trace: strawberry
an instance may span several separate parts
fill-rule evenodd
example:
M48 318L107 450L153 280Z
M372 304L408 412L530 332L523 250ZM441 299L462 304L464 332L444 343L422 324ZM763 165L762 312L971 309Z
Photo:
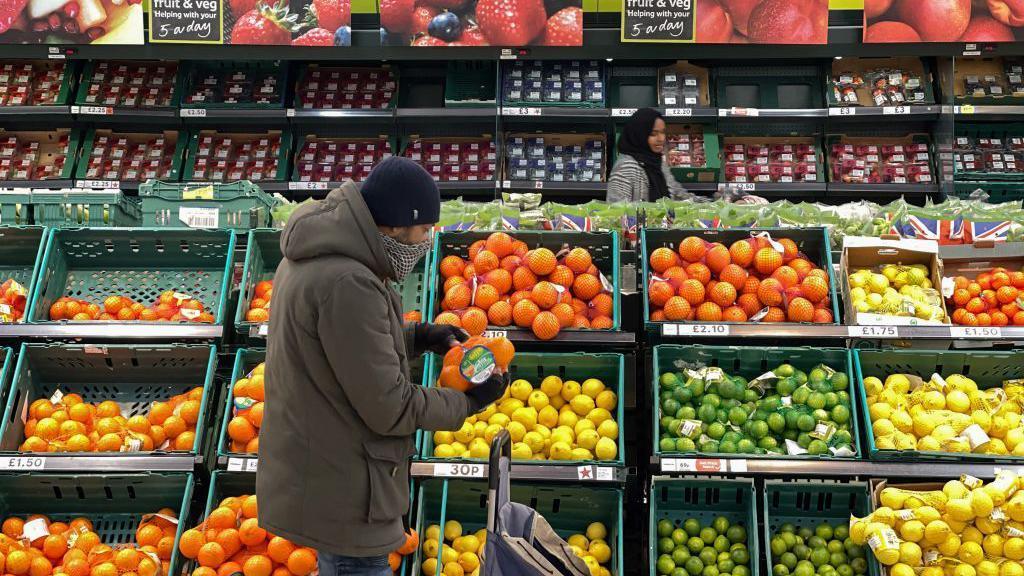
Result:
M313 28L307 32L292 41L291 44L295 46L332 46L334 43L334 34L330 31L323 28Z
M29 0L0 0L0 33L6 32L19 17Z
M480 0L476 7L476 17L480 28L490 44L502 46L520 46L528 44L545 30L546 16L543 0Z
M409 33L413 24L413 15L415 7L415 0L380 0L379 6L381 26L390 33Z
M330 31L334 31L343 26L351 25L351 0L314 0L307 8L309 14L307 20L314 20L311 24Z
M450 44L434 37L425 35L418 38L412 42L412 46L424 47L443 46L447 46Z
M583 14L580 7L569 7L561 10L548 19L541 44L547 46L582 46L583 40Z
M430 22L440 11L431 6L417 5L413 13L412 20L412 28L410 32L414 34L426 33Z
M465 6L466 0L420 0L421 3L439 9L457 10Z
M261 3L257 8L246 13L237 20L232 31L232 44L290 45L292 34L296 27L296 15L289 14L286 0L282 0L272 7L265 6Z
M242 15L256 8L258 0L230 0L229 3L231 9L231 13L237 17Z
M461 37L458 42L459 45L470 46L487 46L488 43L486 38L478 26L472 26L465 29Z

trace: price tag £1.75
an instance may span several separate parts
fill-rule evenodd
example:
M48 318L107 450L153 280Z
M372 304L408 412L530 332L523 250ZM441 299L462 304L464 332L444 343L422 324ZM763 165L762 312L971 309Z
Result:
M485 477L485 469L483 464L469 463L439 463L434 465L434 476L443 477L481 478Z
M896 338L898 334L896 326L882 326L858 325L848 327L848 336L854 338Z

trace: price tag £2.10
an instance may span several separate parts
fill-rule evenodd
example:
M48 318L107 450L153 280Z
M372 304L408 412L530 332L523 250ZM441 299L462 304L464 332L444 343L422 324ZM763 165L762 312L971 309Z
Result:
M441 477L481 478L485 477L485 469L483 464L469 463L439 463L434 465L434 476Z

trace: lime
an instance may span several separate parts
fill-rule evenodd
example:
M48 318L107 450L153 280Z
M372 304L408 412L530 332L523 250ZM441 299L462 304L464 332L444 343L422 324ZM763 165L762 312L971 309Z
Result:
M796 544L796 540L795 536L791 530L789 531L785 531L781 533L780 538L785 542L787 549L791 549Z
M700 559L696 557L690 557L686 562L684 566L687 572L691 576L698 576L702 571L704 567Z
M708 454L718 453L720 450L720 446L718 441L714 440L708 440L700 444L700 452Z
M817 571L818 576L836 576L835 568L828 564L826 564L819 567Z
M673 542L673 547L680 547L685 546L689 537L685 531L680 528L676 528L671 532L670 537Z
M792 552L784 552L780 557L780 562L784 565L791 570L795 569L798 563L798 559L796 555Z
M691 555L688 549L685 546L681 545L674 549L671 556L673 561L678 568L684 566L685 562L690 559Z
M811 408L816 410L824 408L826 404L825 395L819 392L813 392L808 395L806 401L806 405Z
M831 419L837 424L846 424L850 419L850 410L845 406L841 404L837 404L831 410Z
M748 551L745 546L733 549L730 553L732 559L735 564L740 565L746 566L750 561L750 557Z
M688 404L682 407L676 414L680 419L696 419L697 415L697 410L692 405Z
M727 380L720 383L718 388L720 396L724 399L729 399L736 398L743 392L732 382Z
M824 421L829 419L829 412L823 409L815 409L812 414L812 415L816 421Z
M714 528L710 527L705 527L701 529L699 536L706 546L711 546L718 534Z
M658 522L657 527L657 533L659 538L669 537L674 528L674 524L669 519L663 519Z
M812 439L806 432L801 432L797 438L797 442L800 447L806 449L809 445Z
M668 437L661 439L659 443L659 447L662 452L672 452L676 451L676 443L675 439Z
M732 576L751 576L750 570L747 566L741 565L737 565L732 572Z
M679 401L678 401L673 398L670 398L663 401L661 405L663 414L669 414L674 415L682 406Z
M743 394L743 402L756 402L759 398L758 391L751 389L746 389Z
M668 576L675 569L675 565L670 556L666 555L660 555L656 564L657 573L663 575Z
M809 560L814 564L815 568L816 567L822 566L828 563L830 556L827 550L823 548L814 548L811 552Z
M825 394L825 408L830 410L836 406L839 402L838 395L833 392L829 392Z
M811 441L807 447L808 453L812 455L821 455L828 454L829 450L827 445L824 441L817 439Z
M797 535L805 541L809 539L814 534L812 529L808 527L800 527L797 531Z
M797 428L801 431L805 432L809 432L815 428L816 422L813 416L806 414L801 414L797 419Z
M721 407L716 410L716 419L720 422L724 423L728 422L728 409L724 408L725 407Z
M798 435L798 431L794 429L787 429L782 435L783 439L787 440L791 440L795 441Z
M844 547L842 541L835 539L828 541L826 548L832 554L844 552Z
M714 549L719 552L727 552L731 543L729 541L727 537L720 533L715 539L713 543Z
M718 395L711 393L704 395L702 399L702 404L710 405L716 408L721 405L721 399Z
M677 387L673 392L673 398L684 404L688 403L692 398L692 393L689 388L685 387Z
M854 558L850 563L850 565L856 575L861 575L867 573L867 563L865 558Z
M798 385L793 378L783 378L777 382L775 388L779 395L784 396L790 396L794 391Z
M672 398L673 396L671 391L667 390L664 390L659 393L659 403L667 400Z
M845 391L841 391L837 393L840 403L848 406L850 402L849 394Z
M719 445L719 452L724 453L736 453L737 449L736 444L731 441L727 440L723 440Z
M667 372L662 374L660 378L660 385L664 387L674 387L679 385L682 383L679 378L675 373Z
M745 454L753 454L756 448L755 443L751 439L745 438L740 440L737 444L737 449L738 453Z
M704 542L700 537L696 536L691 536L687 542L687 547L692 554L697 554L702 551L705 546Z
M808 380L807 374L804 371L796 370L793 375L793 377L799 385L805 384Z
M779 443L775 438L770 436L766 436L758 441L758 448L765 450L772 450L778 448Z
M849 384L847 376L845 372L838 372L833 374L830 381L834 390L839 391L846 390Z
M840 552L830 554L829 564L835 567L837 567L847 563L847 559L846 555Z
M698 380L693 380L688 387L691 391L692 397L695 398L700 398L704 393L704 385L702 381Z
M720 573L716 565L710 565L709 566L705 566L701 573L701 576L720 576Z
M722 516L718 516L712 521L711 526L718 534L725 534L730 527L730 523L728 519Z
M786 427L786 418L781 414L776 412L768 415L767 424L771 431L777 434L781 433Z
M661 429L665 430L669 430L671 422L674 418L668 415L663 415L659 421Z
M724 424L717 422L709 424L707 434L710 438L717 440L721 440L724 435L726 431Z
M756 420L751 423L750 430L750 434L756 441L766 437L770 433L768 422Z
M787 544L781 537L777 535L771 539L770 544L771 552L773 556L780 557L787 552L788 548Z
M807 541L807 545L812 549L825 548L826 542L820 537L816 535L812 535Z
M746 422L747 418L747 414L742 408L738 407L734 407L729 410L728 417L730 422L735 426L741 426Z
M798 561L808 560L811 552L811 549L803 543L800 543L793 546L792 552Z
M789 576L790 572L788 568L781 564L775 564L772 569L772 576Z
M800 413L795 410L791 409L787 409L782 412L786 422L786 429L791 430L795 430L797 427L797 421L800 415Z
M778 376L782 378L793 376L795 372L795 368L790 364L782 364L772 371Z
M811 370L808 374L808 380L811 382L821 382L827 380L827 374L824 369L819 366Z
M715 407L708 404L702 404L700 408L697 409L697 419L702 422L711 423L718 419L718 413L715 409Z
M731 573L735 566L735 563L729 558L718 560L717 567L720 573Z
M802 386L793 391L792 396L793 402L797 404L806 404L809 398L812 393L808 387Z
M682 568L677 562L677 566L671 572L670 576L688 576L688 574L684 568Z
M714 548L709 546L700 551L698 556L704 565L707 566L717 563L717 554Z
M826 381L821 381L817 382L809 382L808 384L812 389L812 391L824 393L832 392L832 388L830 384Z
M750 415L749 420L754 421L766 421L769 414L770 414L771 410L766 409L762 403L758 403L753 410Z
M815 572L814 566L808 562L800 562L792 572L793 576L814 576Z
M728 430L724 436L722 440L727 440L735 444L740 441L743 437L741 434L733 430Z
M694 441L689 438L680 438L675 441L675 450L679 452L687 453L691 453L696 451L696 447Z
M733 525L728 527L725 533L729 541L734 544L739 543L745 543L747 538L746 530L743 526L737 525Z
M865 552L863 547L854 543L851 538L847 537L843 542L845 551L847 555L850 559L863 558L865 557Z
M671 538L666 537L658 539L658 544L657 549L660 554L668 554L672 552L675 546L675 544Z
M841 564L837 569L837 574L840 576L853 576L854 572L850 564Z
M845 524L839 524L834 527L833 532L833 537L838 540L841 541L840 544L844 544L844 540L849 537L849 527Z
M689 519L685 520L682 526L684 531L691 537L698 535L700 530L700 524L698 520L694 518Z

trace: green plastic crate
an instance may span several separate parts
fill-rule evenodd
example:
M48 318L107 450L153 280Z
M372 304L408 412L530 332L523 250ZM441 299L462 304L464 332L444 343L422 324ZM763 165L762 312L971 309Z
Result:
M873 460L892 460L905 462L930 461L1006 462L1020 465L1024 457L966 453L955 453L909 450L883 450L877 448L872 425L870 421L864 382L865 377L875 376L884 381L889 375L901 373L915 374L927 380L933 374L937 373L944 377L953 374L962 374L975 381L980 389L987 389L1001 385L1004 380L1024 378L1024 355L1010 351L896 350L877 350L855 349L853 354L856 377L856 389L865 423L865 432L869 457Z
M539 513L563 539L585 532L591 522L602 522L608 530L607 542L613 553L607 567L613 576L624 576L623 519L623 493L621 489L531 484L512 482L509 500L529 506ZM422 544L427 527L431 525L443 526L448 520L457 520L463 525L463 534L472 534L486 526L488 486L486 481L431 479L423 481L417 493L415 513L415 525ZM411 557L412 567L410 576L420 576L423 559L421 545Z
M86 60L83 66L75 96L75 104L82 106L104 106L97 102L90 102L86 99L96 65L99 61L95 60ZM159 110L172 109L176 110L179 108L180 100L184 87L182 86L184 78L183 69L183 63L177 63L177 68L170 82L173 86L169 106L138 106L137 109L148 110ZM129 61L108 61L109 64L129 63L133 65L144 64L175 64L162 61L143 61L133 60Z
M271 210L278 201L247 180L223 184L196 185L184 183L180 184L151 181L140 186L139 193L142 209L142 225L149 227L179 227L187 225L197 228L227 228L240 231L266 227L270 224ZM187 217L181 211L195 209L212 211L203 215L207 221L186 224Z
M29 323L49 323L49 307L61 296L81 297L99 304L109 295L123 295L149 306L166 290L182 291L201 301L214 317L214 323L223 324L236 239L231 232L182 229L93 229L77 228L51 230L39 277L32 294L31 306L26 316Z
M34 473L9 473L0 475L0 517L16 516L25 517L34 514L44 514L52 521L69 521L80 516L90 519L102 543L115 548L120 544L134 544L137 525L144 516L154 514L163 508L172 508L181 520L178 525L168 571L169 574L178 574L184 557L180 554L178 545L190 513L195 480L191 473L62 474L42 474Z
M53 165L59 157L63 156L65 161L60 173L42 180L67 180L73 177L75 164L75 160L78 156L78 146L80 139L80 128L59 128L49 131L32 130L34 131L0 129L0 137L14 136L19 139L19 143L34 142L39 144L39 156L36 165ZM68 136L67 154L60 154L58 150L59 142L64 135ZM19 179L14 178L13 173L9 180L14 181L20 180L29 181L41 180L30 174L27 178Z
M983 138L999 138L1006 142L1008 138L1024 136L1024 123L979 123L957 124L955 137L967 136L974 139ZM1019 189L1024 183L1024 177L1019 173L1012 172L1004 173L981 170L965 171L954 171L954 179L957 183L964 182L1012 182Z
M691 183L710 183L717 182L721 164L719 137L710 125L690 124L680 125L672 123L667 125L666 133L668 137L685 132L689 132L694 128L698 128L703 132L706 163L704 167L670 167L669 170L677 182L684 184ZM615 145L613 151L617 161L618 155L618 143L621 136L621 128L617 126L615 134Z
M612 285L611 296L613 300L613 326L611 330L617 331L621 329L620 318L621 313L620 298L620 255L618 234L612 231L600 232L521 231L514 232L514 238L525 242L530 249L546 247L556 253L564 246L586 248L590 253L594 264ZM453 254L468 260L469 247L474 242L485 239L493 232L483 231L465 232L443 232L435 235L430 275L430 294L425 321L432 320L441 310L440 301L443 297L443 281L439 272L440 261L446 256ZM513 326L490 328L532 334L529 329L523 329ZM566 328L562 332L577 330Z
M840 319L836 286L836 281L832 259L831 246L827 228L806 228L700 229L643 229L641 236L641 251L643 274L643 314L645 329L650 332L657 332L665 322L650 322L651 308L647 293L653 274L649 266L651 252L657 248L666 246L675 250L683 239L690 236L698 236L709 242L719 242L728 247L735 241L749 238L758 233L767 232L775 239L788 238L796 243L800 252L806 255L812 263L829 273L829 295L834 324L838 324ZM673 321L672 324L691 323L696 321ZM727 322L719 322L716 324L730 324Z
M0 452L16 453L24 439L24 416L32 402L41 398L49 398L57 391L80 394L85 402L96 403L111 399L119 404L125 417L147 414L153 401L165 400L200 386L204 388L195 435L195 443L188 452L197 456L202 446L206 427L207 407L211 405L217 359L215 347L206 345L118 345L96 346L61 344L22 344L8 394L4 418L0 426ZM155 453L174 451L167 448L155 447ZM108 453L109 457L118 457L119 453Z
M12 349L8 347L0 347L0 358L3 358L0 362L0 402L3 402L6 398L6 384L11 367L14 361L14 353Z
M765 108L821 108L824 103L824 96L821 88L824 84L823 71L817 64L783 65L750 64L735 66L719 66L712 69L712 84L715 88L715 101L720 108L742 107ZM750 94L755 96L756 101L729 99L735 93L748 88ZM786 86L798 88L793 93L794 100L783 100ZM797 99L800 95L807 96L804 100Z
M32 197L32 190L28 188L15 188L17 189L0 190L0 224L8 226L25 226L33 223Z
M446 107L494 107L496 102L496 72L493 63L467 60L448 60L444 88L444 99Z
M142 213L138 201L127 196L119 190L100 190L86 191L77 190L51 191L36 190L32 192L32 207L35 223L53 227L128 227L140 225Z
M200 138L207 135L228 136L241 141L276 136L280 136L280 145L277 160L277 169L273 178L266 181L277 182L287 182L289 172L289 160L291 156L292 142L291 132L287 130L272 130L260 133L243 133L214 130L196 130L190 136L183 167L181 180L186 182L199 181L208 184L207 180L195 177L195 166Z
M0 285L9 278L21 284L27 290L26 315L31 308L35 285L42 262L49 235L48 229L41 226L0 226Z
M2 105L0 108L19 107L38 107L42 108L50 106L65 106L69 104L69 100L72 94L72 87L77 76L77 67L74 61L70 60L5 60L4 64L11 64L17 67L29 64L33 67L30 76L62 66L64 70L63 75L56 100L46 104ZM33 78L32 85L36 84Z
M657 548L657 525L660 520L667 519L680 529L685 519L696 518L706 527L718 516L726 517L731 524L743 525L747 533L747 547L751 561L750 572L756 576L759 572L758 566L760 555L754 483L753 479L696 479L687 478L675 479L655 477L652 481L649 504L650 508L648 550L649 576L656 576Z
M759 376L783 363L792 364L795 368L807 372L819 364L824 364L837 371L845 371L849 381L851 436L853 449L858 452L859 427L858 406L852 386L854 373L849 351L838 348L796 347L774 347L760 348L735 346L671 345L658 345L653 348L652 405L656 411L652 419L653 437L653 453L657 456L681 454L680 452L664 452L659 445L660 411L660 379L663 373L677 370L677 362L721 367L728 375L739 375L749 380ZM850 459L836 457L832 455L805 455L793 456L785 455L731 454L717 453L712 456L716 458L735 456L744 458L779 459ZM712 455L701 452L690 453L700 457Z
M537 390L545 377L554 375L566 380L574 380L580 383L593 377L602 381L606 387L616 393L618 401L613 415L620 431L616 440L618 451L615 461L581 460L558 461L548 460L531 460L529 464L575 466L585 463L625 466L625 432L624 399L625 361L622 354L612 353L546 353L518 352L509 367L512 380L527 379ZM443 358L431 353L427 361L427 386L433 386L440 374ZM424 435L421 459L432 460L434 447L433 436L429 433ZM453 458L457 461L467 461L471 459Z
M288 91L286 79L287 73L287 63L283 67L280 61L248 61L224 60L222 61L193 61L180 64L179 77L181 77L179 102L182 109L195 108L222 109L255 109L259 110L280 108L284 107L285 96ZM278 89L278 100L265 104L258 104L254 102L238 103L212 102L192 103L185 102L186 94L191 93L196 85L204 79L207 74L225 74L234 72L245 72L251 74L264 74L269 73L275 76ZM253 101L257 94L253 93Z
M517 62L521 62L529 66L535 61L516 61L501 62L501 73L502 83L497 87L500 106L519 107L549 107L572 108L605 108L608 96L607 90L604 91L604 96L600 102L584 100L580 102L561 102L539 101L539 102L509 99L505 97L504 83L508 82L511 69ZM603 61L597 61L600 76L599 80L607 87L607 67ZM567 65L573 60L544 61L545 72L551 64Z
M170 171L164 178L170 181L178 181L180 178L184 152L189 142L188 133L184 131L167 130L157 131L116 131L108 129L89 128L83 138L75 175L76 180L100 180L104 178L92 177L88 174L89 166L89 160L92 154L97 135L118 138L126 138L130 145L146 142L155 137L163 137L173 149L171 153L172 164Z
M991 182L975 181L964 182L955 182L952 196L963 199L970 199L976 190L981 189L988 195L986 202L993 204L1008 202L1021 202L1024 198L1024 184L1017 182Z
M767 479L765 483L763 506L764 514L763 530L767 566L770 574L775 562L770 545L771 539L783 524L791 524L799 528L804 527L812 529L819 524L825 522L832 526L840 524L848 525L851 514L862 518L872 511L869 485L864 482L837 483L832 481L784 480ZM880 576L879 565L869 550L865 548L865 558L868 568L867 576Z

